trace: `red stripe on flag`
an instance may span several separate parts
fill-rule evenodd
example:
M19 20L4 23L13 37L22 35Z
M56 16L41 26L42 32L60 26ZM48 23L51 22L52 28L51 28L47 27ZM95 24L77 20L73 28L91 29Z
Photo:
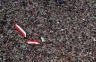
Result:
M14 25L15 29L24 37L26 37L26 33L19 25L15 24Z
M40 40L27 40L27 43L30 44L40 44L39 41Z

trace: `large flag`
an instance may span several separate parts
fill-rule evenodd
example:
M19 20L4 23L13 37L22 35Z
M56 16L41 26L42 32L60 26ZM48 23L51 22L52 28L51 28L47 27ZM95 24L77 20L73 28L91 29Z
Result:
M39 41L40 40L27 40L27 43L30 44L40 44Z
M26 37L26 33L19 25L15 24L14 25L15 29L25 38Z

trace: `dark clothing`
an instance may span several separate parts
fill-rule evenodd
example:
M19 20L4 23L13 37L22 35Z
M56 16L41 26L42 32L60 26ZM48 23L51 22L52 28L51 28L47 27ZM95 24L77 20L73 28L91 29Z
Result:
M65 2L62 0L58 0L59 5L60 4L63 4Z

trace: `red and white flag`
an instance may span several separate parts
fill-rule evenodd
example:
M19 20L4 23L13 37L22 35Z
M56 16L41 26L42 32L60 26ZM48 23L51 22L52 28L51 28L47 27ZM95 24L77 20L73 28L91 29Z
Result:
M19 25L15 24L14 25L15 29L24 37L26 37L26 33Z
M40 44L39 41L40 40L27 40L27 43L30 44Z

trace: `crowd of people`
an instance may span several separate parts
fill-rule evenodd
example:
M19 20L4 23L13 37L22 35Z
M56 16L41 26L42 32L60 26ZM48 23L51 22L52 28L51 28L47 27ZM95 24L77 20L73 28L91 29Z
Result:
M0 61L3 62L96 62L96 1L94 0L64 0L62 4L58 3L57 0L0 0ZM40 43L39 45L35 45L31 44L30 45L25 42L27 40L23 38L22 37L16 30L15 30L13 25L15 24L15 23L19 25L25 30L27 34L27 38L32 39L36 39L40 41ZM45 41L46 42L42 42L40 38L40 37L44 37Z

